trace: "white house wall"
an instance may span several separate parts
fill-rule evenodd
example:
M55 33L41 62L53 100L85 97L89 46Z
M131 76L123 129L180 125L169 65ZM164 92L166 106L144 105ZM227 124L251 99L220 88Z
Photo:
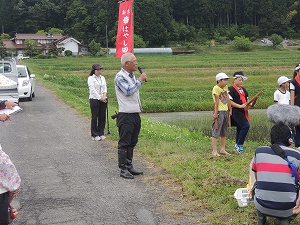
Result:
M78 43L73 40L71 40L66 43L58 45L58 47L62 47L66 49L64 51L68 50L72 51L73 55L78 55L79 50Z

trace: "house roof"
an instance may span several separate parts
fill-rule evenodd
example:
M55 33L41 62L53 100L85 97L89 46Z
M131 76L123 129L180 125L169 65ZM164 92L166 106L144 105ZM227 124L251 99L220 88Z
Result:
M20 34L16 33L14 38L12 38L13 40L17 39L26 40L26 39L37 40L43 39L56 40L60 39L65 36L58 34Z
M23 45L18 45L14 42L11 40L7 40L3 39L2 41L6 48L21 48L19 47L23 48L21 47L25 48L24 47Z
M73 41L80 45L80 42L75 39L75 38L67 36L64 36L60 34L15 34L15 37L10 39L11 40L5 39L2 40L6 48L11 49L25 49L26 45L25 47L24 41L21 41L20 44L16 44L17 40L35 40L39 42L41 41L39 40L51 40L50 42L44 43L43 42L39 43L36 47L37 49L41 49L47 47L48 47L52 44L55 44L59 46L62 46L71 41Z
M73 41L77 43L78 44L80 44L80 42L75 39L71 37L66 37L68 38L64 38L62 39L57 41L58 46L59 45L62 45L67 43L71 41Z
M5 46L5 48L10 49L24 49L26 48L25 44L17 44L12 40L7 40L3 39L2 41ZM45 44L36 46L36 49L41 49L49 46L49 42L48 44Z

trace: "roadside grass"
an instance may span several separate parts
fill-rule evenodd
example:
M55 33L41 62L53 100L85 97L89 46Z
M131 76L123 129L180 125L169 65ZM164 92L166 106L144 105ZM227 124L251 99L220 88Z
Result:
M231 155L214 158L211 155L211 141L209 133L204 133L205 129L209 131L212 121L207 117L199 124L192 122L193 128L187 123L172 125L155 121L143 116L142 121L142 128L137 149L151 162L167 171L177 184L182 186L184 199L188 199L193 205L179 213L184 214L189 211L197 211L203 215L195 224L223 224L227 225L255 224L256 219L255 210L253 204L243 208L239 208L233 194L237 188L246 187L249 171L249 165L256 147L268 144L269 129L272 124L266 120L265 116L257 116L253 115L250 130L254 131L245 144L245 154L238 154L233 151L234 143L233 138L227 139L226 146ZM219 72L226 72L231 78L234 71L243 70L249 79L244 83L251 97L260 90L264 91L257 103L257 108L264 109L273 103L273 94L277 87L277 78L282 75L292 77L293 69L298 61L298 51L281 50L259 51L243 53L237 52L221 52L172 56L155 55L151 56L137 55L139 64L148 75L148 82L142 85L141 98L144 110L148 112L162 112L212 110L212 100L211 91L215 83L215 75ZM109 109L109 122L112 140L117 140L118 133L114 121L110 117L117 109L113 80L116 73L120 68L120 60L109 55L101 58L75 57L43 60L33 59L20 62L29 66L32 73L36 74L38 81L48 87L61 99L84 115L90 117L88 98L87 78L92 64L99 61L105 69L103 72L108 84ZM298 218L290 224L300 224L300 219ZM164 176L157 179L163 181ZM271 219L271 225L276 223Z

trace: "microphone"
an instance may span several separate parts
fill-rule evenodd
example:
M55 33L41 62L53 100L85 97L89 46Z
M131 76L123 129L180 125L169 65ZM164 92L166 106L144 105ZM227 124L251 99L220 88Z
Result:
M289 126L295 126L300 125L300 107L292 105L277 104L273 104L267 108L267 116L270 121L276 124L281 123L282 123Z
M138 67L138 69L141 75L143 72L141 67L140 67ZM144 81L147 82L147 80Z

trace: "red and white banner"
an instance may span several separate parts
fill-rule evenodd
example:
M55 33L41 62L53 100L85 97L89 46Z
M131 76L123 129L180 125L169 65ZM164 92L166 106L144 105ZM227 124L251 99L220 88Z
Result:
M134 0L125 0L119 4L119 10L118 29L116 41L116 58L121 58L121 56L125 53L129 52L133 53L133 43L134 45L133 36L134 31L133 20L133 4Z

